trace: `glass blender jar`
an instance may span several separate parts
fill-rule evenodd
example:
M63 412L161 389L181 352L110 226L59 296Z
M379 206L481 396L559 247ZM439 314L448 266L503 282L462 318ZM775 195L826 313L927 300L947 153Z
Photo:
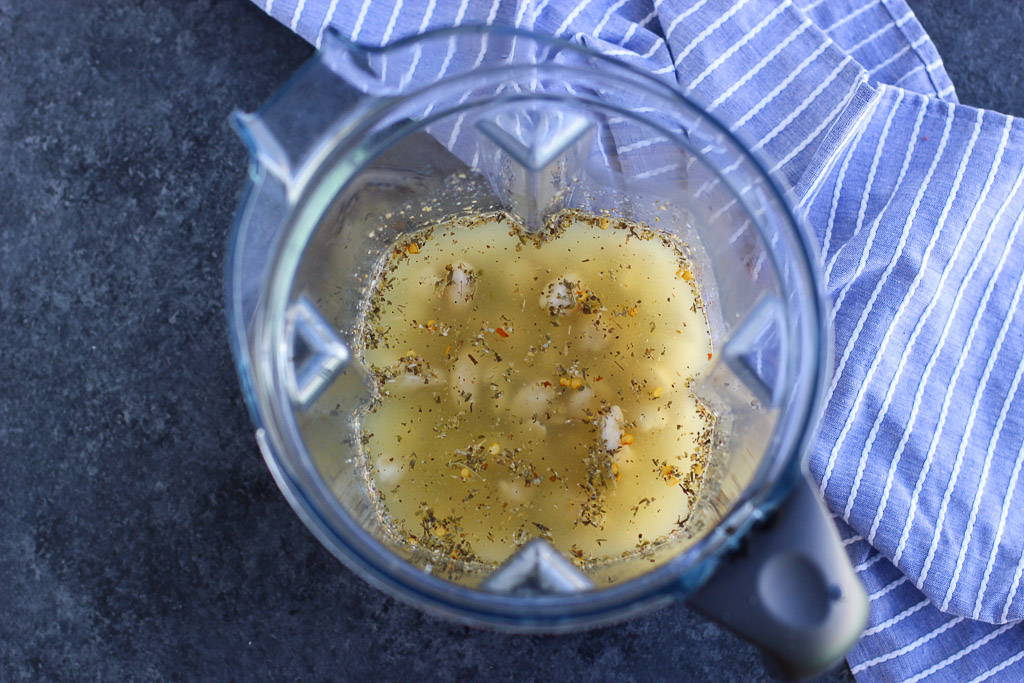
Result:
M681 598L756 644L789 676L808 677L833 666L857 640L867 617L867 601L823 505L802 474L802 456L811 444L830 371L831 348L827 313L811 238L792 214L783 191L736 137L674 89L636 69L573 44L505 28L461 27L406 39L382 48L361 48L330 32L321 51L257 113L234 116L234 124L251 151L250 179L232 232L227 274L227 310L234 357L265 461L293 508L328 550L372 584L427 611L468 623L516 631L567 631L610 623ZM684 243L704 300L715 357L691 390L716 415L712 451L700 495L678 542L662 544L651 553L582 571L541 537L515 549L494 571L437 574L426 557L386 534L360 467L353 420L371 399L372 382L352 344L373 270L399 237L448 218L502 210L533 231L563 208L617 217L675 235Z

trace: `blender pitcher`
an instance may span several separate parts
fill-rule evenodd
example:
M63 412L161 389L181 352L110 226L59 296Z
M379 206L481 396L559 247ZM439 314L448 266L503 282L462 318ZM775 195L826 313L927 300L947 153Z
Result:
M837 662L858 638L867 617L867 601L824 506L803 475L802 456L811 443L830 371L831 348L826 309L811 240L762 165L724 127L664 82L583 47L510 29L463 27L413 37L382 48L361 48L329 33L321 51L257 113L235 115L233 122L251 151L250 180L232 233L227 276L228 317L235 360L265 462L294 509L327 549L371 583L427 611L468 623L517 631L568 631L616 621L680 598L759 646L790 677L814 676ZM641 555L582 569L540 536L508 551L507 559L485 570L438 564L429 554L388 534L371 499L353 423L372 397L372 378L352 344L374 269L398 238L446 218L504 211L530 232L564 209L625 219L680 238L705 302L714 359L696 378L690 390L715 415L711 452L698 497L679 535Z

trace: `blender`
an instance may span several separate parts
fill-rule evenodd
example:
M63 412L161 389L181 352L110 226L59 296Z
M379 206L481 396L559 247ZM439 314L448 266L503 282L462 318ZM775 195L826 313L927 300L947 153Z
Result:
M580 46L508 28L461 27L419 35L379 48L363 48L329 32L319 53L255 114L235 114L233 123L252 153L249 180L231 237L227 274L227 309L233 353L261 451L275 479L297 514L330 551L370 583L425 610L473 625L523 632L560 632L610 623L680 599L759 646L785 675L800 678L826 671L855 643L867 618L867 602L827 511L803 474L803 455L812 443L831 368L829 321L812 239L794 216L785 192L757 158L723 126L673 88L645 73ZM581 570L543 538L535 538L488 571L434 572L429 557L386 534L360 464L355 422L373 396L372 379L355 348L354 338L375 268L398 238L448 218L504 211L529 231L540 231L548 218L566 209L621 218L671 235L684 244L704 301L715 359L693 380L692 393L716 415L711 450L699 496L679 536L646 554Z

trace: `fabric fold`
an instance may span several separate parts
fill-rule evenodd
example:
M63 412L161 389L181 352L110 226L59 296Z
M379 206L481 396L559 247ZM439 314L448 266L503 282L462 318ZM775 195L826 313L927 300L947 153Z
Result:
M1024 536L1005 532L1012 509L1003 503L1015 493L1008 486L1024 438L1014 376L1024 362L1024 315L1019 314L1018 286L1024 276L1024 246L1018 223L1024 209L1024 123L1007 117L883 87L882 99L859 135L804 206L821 242L828 290L833 300L837 344L835 377L811 465L830 507L902 569L943 611L995 623L1024 617L1024 602L1010 593L1018 560L1024 553ZM884 157L901 163L880 164Z

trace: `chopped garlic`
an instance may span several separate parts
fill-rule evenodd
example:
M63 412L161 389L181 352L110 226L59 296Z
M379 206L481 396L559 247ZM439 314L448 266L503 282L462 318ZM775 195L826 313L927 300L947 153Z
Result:
M476 280L472 268L463 262L458 262L447 267L449 275L446 284L449 299L452 304L457 306L471 301L475 293Z
M601 437L607 451L612 452L618 451L622 444L622 438L623 434L621 426L623 421L623 414L619 406L612 406L609 411L605 414L602 422Z
M553 315L565 315L574 305L572 293L575 288L575 284L564 278L560 278L548 284L543 291L540 298L540 306L546 309Z

